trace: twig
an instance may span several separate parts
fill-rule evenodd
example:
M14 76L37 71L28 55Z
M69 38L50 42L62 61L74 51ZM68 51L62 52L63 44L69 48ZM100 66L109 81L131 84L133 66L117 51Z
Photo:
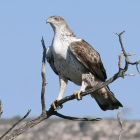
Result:
M124 74L124 76L135 76L135 74Z
M125 31L121 32L120 34L116 33L114 34L117 34L119 38L119 42L120 42L123 53L125 57L125 64L126 62L124 70L127 71L128 67L128 63L129 59L125 50L123 46L121 34L122 35Z
M121 140L123 129L123 123L120 117L121 112L118 112L117 117L119 123L121 128L119 136L119 140Z
M22 118L17 122L6 132L5 133L5 134L3 134L0 138L0 140L5 136L6 136L7 133L8 134L14 127L15 129L15 125L16 126L28 116L31 111L30 109L23 118Z
M0 104L0 119L1 117L1 116L3 112L3 104L1 99Z
M54 115L55 115L61 118L70 120L75 121L99 121L103 119L100 118L79 118L75 117L67 116L61 114L56 111L54 111Z

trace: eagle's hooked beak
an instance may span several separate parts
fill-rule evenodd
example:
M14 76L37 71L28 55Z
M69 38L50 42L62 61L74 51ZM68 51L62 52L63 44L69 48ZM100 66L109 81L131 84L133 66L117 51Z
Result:
M48 18L46 22L47 23L51 23L51 18Z

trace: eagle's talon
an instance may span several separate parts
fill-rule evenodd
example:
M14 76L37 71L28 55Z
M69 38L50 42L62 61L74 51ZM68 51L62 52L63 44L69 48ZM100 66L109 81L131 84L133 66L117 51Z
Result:
M77 100L82 100L82 96L81 95L82 91L81 90L79 91L75 91L74 94L76 96Z
M56 106L56 101L51 104L51 105L55 110L58 109L57 104Z
M63 107L63 105L62 104L58 106L57 103L59 100L56 99L51 105L55 110L62 109Z
M62 103L59 107L59 109L62 109L63 107Z
M53 107L56 111L58 108L57 104L58 100L56 100L50 105L53 106Z

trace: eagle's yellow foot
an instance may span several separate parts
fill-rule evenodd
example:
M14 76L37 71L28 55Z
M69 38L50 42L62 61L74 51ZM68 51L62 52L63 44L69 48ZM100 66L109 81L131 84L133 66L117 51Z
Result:
M51 107L52 105L55 110L58 109L57 102L60 100L55 100L51 105Z
M50 105L53 106L53 107L56 111L57 107L56 102L54 102Z
M57 102L60 100L56 99L51 105L51 107L52 105L55 110L59 109L63 107L63 105L57 106Z
M81 95L82 91L81 90L79 91L75 91L74 94L76 96L77 100L82 100L82 96Z

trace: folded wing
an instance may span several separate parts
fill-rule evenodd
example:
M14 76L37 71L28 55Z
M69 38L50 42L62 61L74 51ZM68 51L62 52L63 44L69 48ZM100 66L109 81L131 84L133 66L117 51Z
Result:
M70 49L71 51L80 62L89 69L90 72L101 80L104 81L108 78L107 77L105 69L102 63L102 61L98 52L91 47L86 41L82 40L80 41L72 42L70 46Z

